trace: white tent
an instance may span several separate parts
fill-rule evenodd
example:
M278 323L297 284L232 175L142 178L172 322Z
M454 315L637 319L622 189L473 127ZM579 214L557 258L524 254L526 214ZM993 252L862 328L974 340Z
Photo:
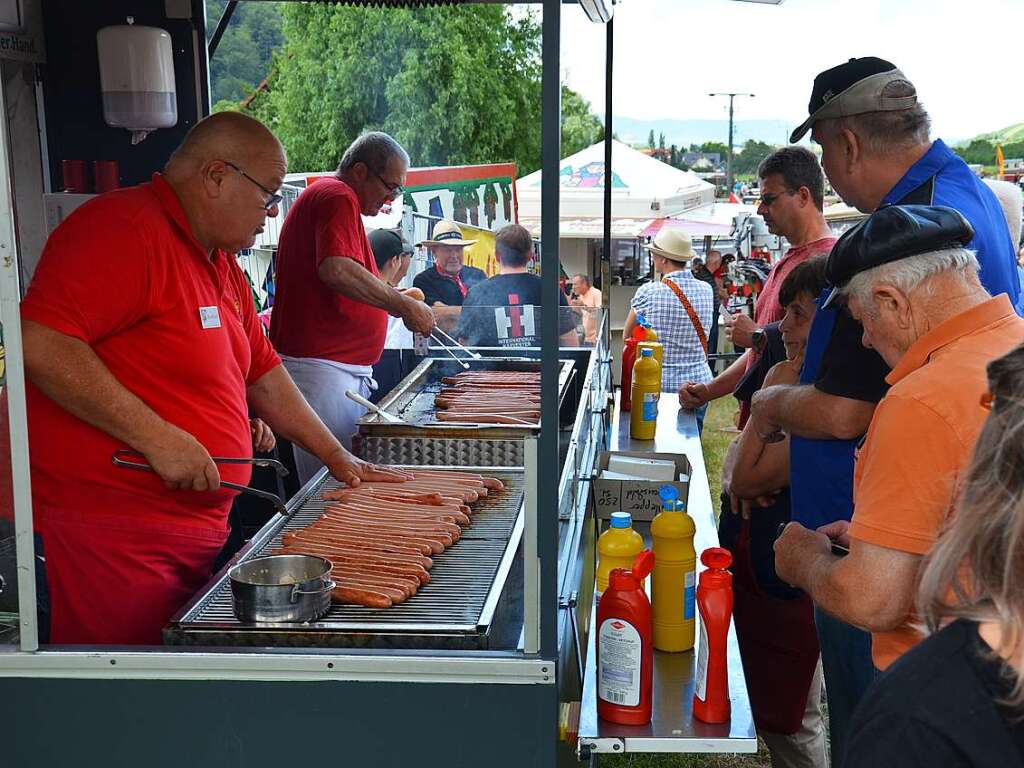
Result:
M613 139L612 156L612 216L616 219L633 219L642 222L665 217L712 203L714 199L714 186L688 171L682 171ZM560 217L564 223L575 220L603 217L605 173L603 140L562 160L560 164ZM521 220L535 220L541 217L541 172L537 171L517 181L518 212ZM563 236L573 237L569 232L563 232ZM640 224L639 231L643 230L647 224Z

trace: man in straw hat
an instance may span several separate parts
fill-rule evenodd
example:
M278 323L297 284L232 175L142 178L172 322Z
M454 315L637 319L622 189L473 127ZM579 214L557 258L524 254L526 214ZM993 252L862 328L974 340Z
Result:
M469 289L474 285L487 279L485 271L464 264L464 249L478 241L465 239L457 223L443 219L435 224L432 236L417 245L429 247L434 260L434 268L425 270L415 277L413 285L423 291L427 305L433 307L446 307L462 306Z
M709 382L712 377L707 358L707 340L713 318L713 291L707 284L695 278L687 265L695 256L689 234L681 230L665 226L659 231L651 245L645 246L650 252L655 272L662 275L662 280L643 284L634 295L624 328L624 338L628 338L637 324L638 315L643 315L651 324L664 348L662 371L662 391L675 392L685 381ZM702 427L704 408L697 411L698 428Z
M357 138L344 153L335 176L318 180L307 188L293 204L282 227L277 258L277 289L271 324L270 338L303 395L339 441L348 446L363 408L345 396L346 389L367 397L373 389L372 366L381 358L390 316L401 317L410 330L429 335L436 323L428 306L382 281L361 217L377 215L383 205L401 195L410 158L392 136L372 131ZM300 482L306 483L321 467L319 459L295 445L295 463Z

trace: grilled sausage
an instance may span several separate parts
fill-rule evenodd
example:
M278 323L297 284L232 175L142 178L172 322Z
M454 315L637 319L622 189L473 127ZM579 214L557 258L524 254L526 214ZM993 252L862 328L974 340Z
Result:
M394 602L386 595L374 590L356 587L349 587L339 583L331 592L331 599L337 602L359 605L374 608L390 608Z

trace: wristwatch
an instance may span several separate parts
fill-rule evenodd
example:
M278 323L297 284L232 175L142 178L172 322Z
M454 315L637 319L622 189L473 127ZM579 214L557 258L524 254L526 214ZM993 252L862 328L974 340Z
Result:
M752 334L752 347L759 355L763 350L767 343L767 334L763 328L757 328Z

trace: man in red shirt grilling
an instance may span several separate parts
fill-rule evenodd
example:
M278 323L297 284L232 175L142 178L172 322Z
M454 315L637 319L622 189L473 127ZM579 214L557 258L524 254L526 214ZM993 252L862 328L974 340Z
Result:
M302 397L264 335L234 252L252 246L268 216L276 216L287 162L281 144L259 121L234 113L220 113L200 121L151 182L101 195L75 211L50 235L22 307L34 516L42 540L51 599L51 642L59 644L158 644L166 621L205 583L228 534L227 515L235 492L220 487L221 480L248 484L251 466L217 462L216 457L252 457L248 406L276 432L316 454L338 479L355 484L364 479L396 477L353 457L322 424ZM113 452L133 448L154 473L124 470L111 464Z

